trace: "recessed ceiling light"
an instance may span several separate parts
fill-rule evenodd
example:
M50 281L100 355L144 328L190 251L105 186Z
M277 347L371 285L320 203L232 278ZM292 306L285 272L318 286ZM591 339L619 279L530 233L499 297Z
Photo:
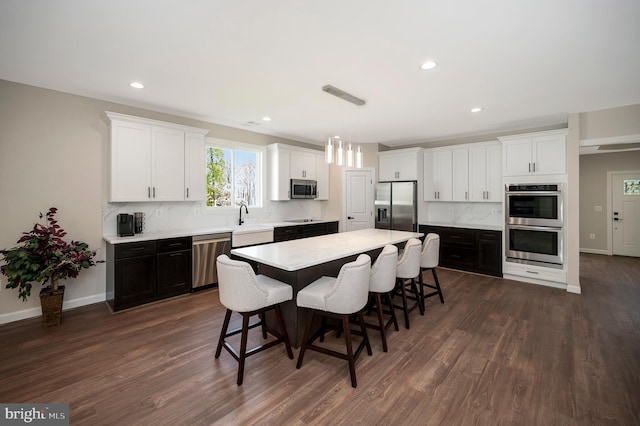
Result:
M272 120L271 117L265 116L261 119L264 121L267 121L268 122Z
M473 113L481 112L483 109L479 107L475 107L476 108L472 108L470 111Z
M130 85L133 88L139 89L143 89L144 87L144 85L142 83L138 82L131 82Z
M437 63L433 61L426 61L419 67L423 70L430 70L436 67L437 65Z

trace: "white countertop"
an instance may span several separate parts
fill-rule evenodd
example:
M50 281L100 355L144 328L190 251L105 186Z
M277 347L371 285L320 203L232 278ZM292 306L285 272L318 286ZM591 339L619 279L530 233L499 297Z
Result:
M287 221L266 223L254 224L248 224L216 227L192 229L174 230L137 234L127 237L120 237L116 235L107 236L103 236L103 240L111 244L115 244L146 241L173 238L212 234L222 233L243 232L243 231L250 232L257 229L262 229L270 227L279 227L301 225L307 225L330 222L335 222L338 220L314 220L310 222L295 222Z
M411 238L417 238L423 235L422 233L379 229L366 229L357 231L345 232L263 245L232 249L231 254L287 271L295 271L383 247L388 244L394 244L404 242Z
M505 225L478 224L480 223L456 223L434 222L421 222L420 225L437 226L445 227L462 228L471 229L488 230L503 231Z

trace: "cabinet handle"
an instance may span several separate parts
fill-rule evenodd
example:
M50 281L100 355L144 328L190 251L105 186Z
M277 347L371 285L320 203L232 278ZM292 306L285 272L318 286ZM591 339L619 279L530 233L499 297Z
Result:
M533 171L535 174L536 170L536 164L537 163L533 162Z
M183 254L182 252L178 252L176 253L172 253L168 256L173 257L178 256L182 256Z
M153 187L153 198L157 197L156 196L156 189L157 188Z
M465 191L465 199L468 199L468 193L469 192Z
M151 187L148 187L148 198L151 198Z
M537 274L535 275L539 274L539 272L533 271L531 271L527 270L526 272L530 274Z
M131 248L128 250L133 251L139 251L144 250L147 248L145 247L134 247L136 248Z
M186 188L186 198L189 198L189 188Z
M531 171L531 163L527 163L529 164L529 174Z

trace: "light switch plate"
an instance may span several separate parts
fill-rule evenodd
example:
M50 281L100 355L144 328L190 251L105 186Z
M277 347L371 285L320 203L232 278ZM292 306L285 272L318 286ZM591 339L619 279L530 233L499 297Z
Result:
M602 206L597 205L596 207L595 205L595 211L598 212L602 212Z

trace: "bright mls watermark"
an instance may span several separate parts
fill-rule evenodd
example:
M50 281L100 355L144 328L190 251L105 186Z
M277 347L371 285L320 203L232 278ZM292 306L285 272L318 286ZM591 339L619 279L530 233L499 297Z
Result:
M22 425L63 426L69 426L69 404L0 404L0 425Z

